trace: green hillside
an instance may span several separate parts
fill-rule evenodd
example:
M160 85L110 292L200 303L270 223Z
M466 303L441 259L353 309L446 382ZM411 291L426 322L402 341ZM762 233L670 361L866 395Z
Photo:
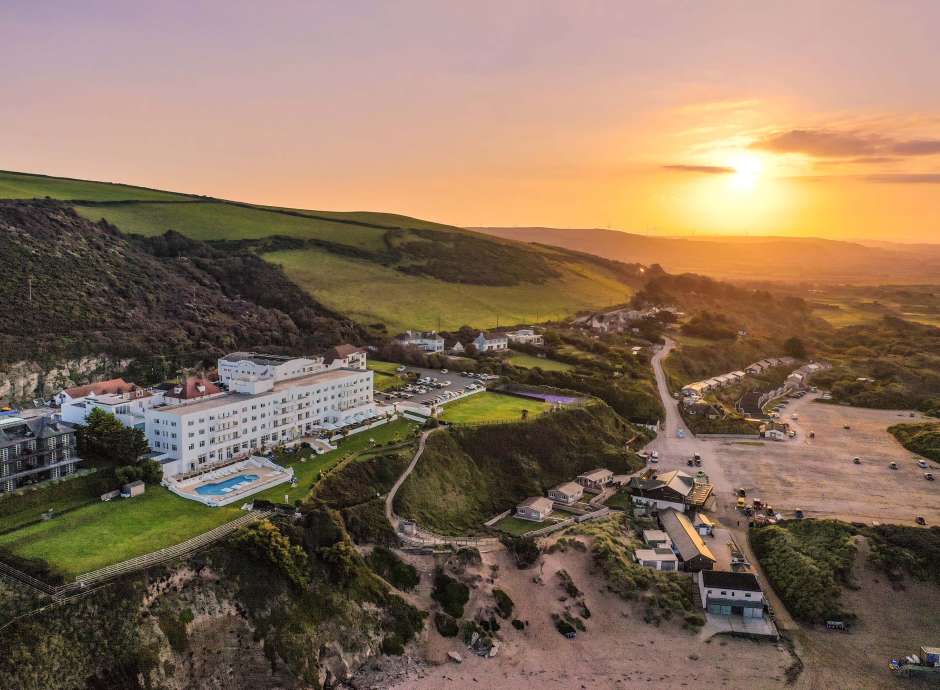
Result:
M253 252L282 267L287 276L325 306L365 324L383 324L391 332L409 328L456 328L465 324L481 327L559 318L580 311L624 302L644 279L638 267L560 249L532 246L405 216L383 213L317 211L268 207L121 185L0 171L0 198L14 199L48 197L68 202L82 216L96 222L103 219L125 233L154 237L171 229L189 238L206 241L220 248Z

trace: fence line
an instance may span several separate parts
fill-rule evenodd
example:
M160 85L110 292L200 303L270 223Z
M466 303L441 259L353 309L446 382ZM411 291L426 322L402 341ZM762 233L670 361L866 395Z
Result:
M40 594L58 600L68 598L76 592L82 593L91 585L103 583L123 575L164 563L180 556L188 555L225 537L234 531L246 525L271 515L274 511L253 510L245 515L178 544L101 568L78 576L73 582L56 586L50 585L20 570L0 561L0 572L17 581L28 586Z

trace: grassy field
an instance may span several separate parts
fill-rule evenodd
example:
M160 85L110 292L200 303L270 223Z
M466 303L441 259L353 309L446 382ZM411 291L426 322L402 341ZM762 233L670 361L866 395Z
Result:
M484 392L464 398L444 406L444 412L441 418L445 421L456 424L460 424L497 421L516 421L521 420L523 410L528 410L530 419L550 409L550 404L537 400L528 400L517 397L488 392Z
M286 494L288 503L304 499L313 486L322 471L329 469L351 456L361 453L373 447L370 438L377 444L401 441L410 437L417 425L407 420L399 419L382 426L349 437L341 442L337 450L317 456L309 452L285 453L277 461L283 465L293 467L297 481L297 487L293 488L286 484L272 488L253 497L283 503Z
M520 536L532 531L546 527L555 522L550 518L544 522L540 523L519 518L513 515L510 515L497 522L494 526L494 529L504 532L513 536Z
M151 485L143 496L133 499L93 503L46 522L40 523L0 536L0 545L23 557L44 559L68 576L73 576L184 541L243 515L238 504L214 509L177 496L161 487ZM283 502L286 493L289 502L303 499L323 471L354 455L372 447L371 438L378 444L409 438L416 425L405 420L397 420L384 426L349 437L334 451L319 456L301 452L283 455L279 461L294 468L298 486L282 485L257 494L252 498ZM11 515L4 522L17 520L23 516Z
M175 193L148 189L126 185L59 178L0 171L0 198L41 198L48 197L65 200L109 201L128 200L184 200L192 197Z
M0 545L23 557L44 559L68 576L73 576L178 543L225 523L243 514L237 506L210 508L194 501L183 499L158 486L150 486L144 495L130 500L117 500L89 505L57 518L0 536Z
M264 258L283 267L287 275L320 302L362 323L384 322L391 331L411 329L456 329L466 324L486 329L497 324L535 322L565 316L580 310L625 301L631 289L599 270L566 270L562 277L547 285L523 284L512 286L484 286L447 282L423 276L409 275L375 263L312 250L292 250L265 254Z
M368 368L374 372L374 389L380 391L385 390L402 384L402 379L397 375L396 370L400 364L375 360L368 360Z
M273 235L281 235L304 239L318 239L373 250L384 249L383 236L385 230L329 221L222 203L205 202L201 203L159 203L106 207L75 207L80 214L94 221L104 218L126 232L150 236L164 233L168 229L173 229L195 239L208 240L227 239L232 240L261 238Z
M515 366L527 368L540 368L545 371L569 371L574 369L573 365L545 358L541 358L523 353L515 353L506 361Z
M0 198L28 198L48 196L69 201L127 202L104 206L75 204L76 211L92 221L104 218L124 232L152 236L171 229L198 240L240 240L279 236L322 241L353 248L356 252L314 246L268 253L263 258L282 266L288 276L321 303L364 324L385 323L390 330L442 328L455 329L468 324L482 329L501 324L538 322L566 317L576 312L625 302L632 294L637 274L591 258L576 256L557 249L515 243L432 222L387 213L309 211L258 206L119 185L0 172Z

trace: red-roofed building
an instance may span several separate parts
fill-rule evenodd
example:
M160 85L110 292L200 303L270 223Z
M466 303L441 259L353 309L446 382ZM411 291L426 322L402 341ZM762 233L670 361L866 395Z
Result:
M130 393L139 389L135 384L126 382L123 378L115 378L108 380L90 383L65 389L55 396L56 402L59 406L67 402L81 399L91 395L100 396L100 395L123 394Z
M182 382L176 383L162 384L159 388L165 391L164 398L167 402L172 403L198 399L219 394L221 389L204 376L191 376L185 378Z

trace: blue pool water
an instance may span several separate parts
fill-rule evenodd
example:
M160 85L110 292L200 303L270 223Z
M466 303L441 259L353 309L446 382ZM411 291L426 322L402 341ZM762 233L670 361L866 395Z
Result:
M221 496L231 492L238 486L256 481L260 476L252 474L245 474L233 477L217 483L207 484L196 488L196 492L200 495L217 496Z

